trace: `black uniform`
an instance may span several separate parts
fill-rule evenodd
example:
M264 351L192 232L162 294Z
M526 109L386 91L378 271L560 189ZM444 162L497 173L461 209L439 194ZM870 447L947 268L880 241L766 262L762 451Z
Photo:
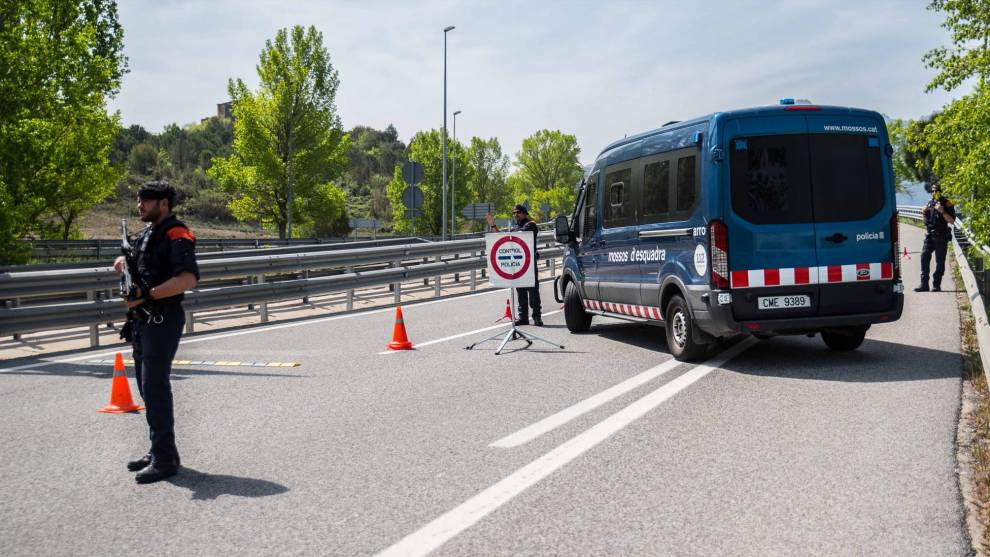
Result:
M183 293L169 298L149 300L133 311L132 341L136 378L140 393L145 403L151 443L150 455L152 461L178 464L179 456L175 445L173 403L170 381L171 366L185 322L185 315L181 303ZM194 252L196 239L185 225L172 214L157 225L146 228L136 242L138 275L136 280L144 293L183 272L191 272L199 279L199 272Z
M933 198L926 205L923 211L923 215L926 228L926 233L921 258L921 281L920 285L922 289L928 289L931 254L935 253L936 263L936 268L932 278L932 287L939 290L944 272L948 243L951 238L950 228L943 215L935 209L936 202L941 204L946 214L955 217L955 209L952 203L945 196L940 196L937 200Z
M530 307L532 310L532 314L534 321L539 322L542 320L541 315L541 299L538 282L538 280L536 286L527 288L517 288L518 306L517 314L520 321L527 322L529 319ZM538 225L532 220L528 220L522 224L515 224L510 229L511 232L525 231L531 231L538 234ZM534 266L538 256L538 254L534 254Z

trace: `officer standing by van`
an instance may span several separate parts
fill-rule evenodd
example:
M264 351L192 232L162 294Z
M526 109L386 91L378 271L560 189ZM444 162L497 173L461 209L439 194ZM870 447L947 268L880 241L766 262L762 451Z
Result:
M923 216L926 228L926 233L921 258L921 278L920 285L913 290L917 292L929 292L929 282L930 260L933 252L936 260L936 268L932 276L931 291L937 292L941 291L941 281L944 273L948 242L951 240L950 227L955 221L955 209L951 201L941 194L941 188L937 181L932 181L930 188L932 196L923 210Z
M518 318L515 322L516 326L529 324L529 309L532 309L533 322L534 326L543 326L541 311L541 300L538 281L536 287L516 288L518 303ZM523 204L518 204L513 208L512 215L516 223L510 228L510 232L529 231L534 233L534 238L538 231L538 226L529 216L528 210ZM501 231L495 223L493 215L489 212L486 216L486 222L496 232ZM534 262L537 258L537 254L534 254Z
M176 191L168 182L155 181L143 184L137 195L140 220L149 224L136 241L136 276L132 277L138 286L134 299L124 300L130 312L122 336L132 342L136 380L145 405L151 448L147 454L127 463L128 470L137 472L136 483L153 483L175 475L180 465L180 458L175 444L173 402L170 380L171 367L185 323L185 314L181 303L184 292L195 287L200 275L195 257L195 236L173 213ZM122 255L115 261L114 268L122 273L127 262Z

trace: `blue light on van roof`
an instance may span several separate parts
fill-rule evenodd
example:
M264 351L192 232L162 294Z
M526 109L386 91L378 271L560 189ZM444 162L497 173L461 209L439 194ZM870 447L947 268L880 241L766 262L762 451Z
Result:
M876 137L869 137L868 140L868 147L873 148L878 148L879 146L879 139Z
M795 99L793 98L781 98L779 102L780 105L794 105L795 103Z
M735 139L734 142L734 148L738 151L747 150L748 148L747 139Z
M703 139L703 135L701 131L696 131L694 134L694 142L697 146L701 144Z

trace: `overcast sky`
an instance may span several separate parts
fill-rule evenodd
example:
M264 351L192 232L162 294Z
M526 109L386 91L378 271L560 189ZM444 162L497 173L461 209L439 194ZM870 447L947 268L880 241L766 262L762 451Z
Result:
M497 137L508 155L518 152L523 138L544 127L575 134L582 149L581 161L589 164L606 144L624 136L711 112L774 103L781 97L808 98L817 103L855 106L877 110L893 117L917 117L931 113L967 91L925 93L923 89L934 73L921 63L923 53L936 46L949 44L948 33L939 26L943 16L924 10L925 1L823 0L819 1L593 2L494 1L490 2L257 0L212 1L124 0L118 1L130 71L111 107L121 112L124 125L139 124L156 133L169 123L189 124L216 113L215 103L227 101L227 78L238 77L255 87L258 53L280 27L316 25L341 77L336 106L346 129L360 124L380 128L393 124L405 142L417 131L443 126L443 27L456 25L448 35L448 115L459 109L457 137Z

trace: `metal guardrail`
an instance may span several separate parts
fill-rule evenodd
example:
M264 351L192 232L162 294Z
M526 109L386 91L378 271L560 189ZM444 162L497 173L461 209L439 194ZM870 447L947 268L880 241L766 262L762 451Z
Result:
M435 278L436 294L440 295L439 276L471 271L471 290L477 287L476 271L486 267L484 237L443 242L342 250L240 257L224 257L200 262L201 280L251 277L253 284L200 288L186 293L183 305L188 313L249 304L259 304L262 321L267 321L267 303L301 298L338 292L348 292L348 310L353 307L353 291L359 288L392 285L396 304L401 301L402 281ZM71 327L90 326L90 345L99 345L98 324L124 320L125 312L120 298L100 299L97 293L117 290L119 276L111 267L34 271L0 273L0 299L8 299L7 307L0 309L0 335L18 335L22 333ZM21 300L32 296L85 292L90 299L86 301L28 306L21 306ZM552 234L542 233L539 238L541 258L549 263L551 272L555 273L554 260L562 255L562 248L552 247ZM304 278L266 282L266 275L300 273ZM345 269L343 273L330 276L308 277L310 270ZM361 269L367 266L388 264L388 268ZM187 318L187 330L191 330L193 321L190 314Z

